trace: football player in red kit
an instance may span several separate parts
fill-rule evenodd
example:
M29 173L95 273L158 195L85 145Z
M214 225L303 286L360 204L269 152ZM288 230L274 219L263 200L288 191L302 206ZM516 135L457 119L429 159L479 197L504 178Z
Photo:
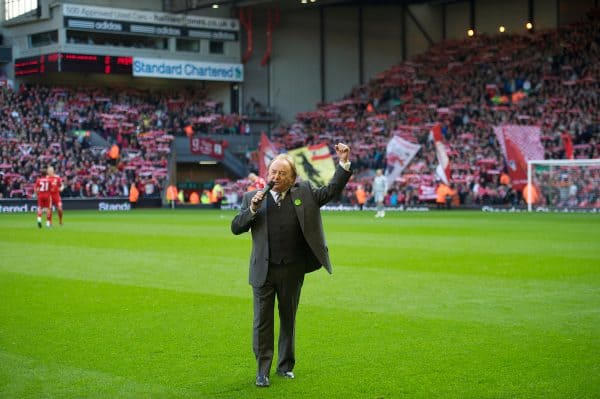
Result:
M37 223L39 228L43 227L42 226L42 213L45 208L46 212L46 223L47 227L51 227L52 219L51 199L50 190L50 181L45 172L41 176L36 179L35 186L35 191L37 198L38 207L37 208Z
M63 225L63 213L62 200L60 196L60 192L64 189L64 186L61 177L55 174L54 168L52 166L48 166L47 171L47 176L50 182L51 205L55 206L58 212L59 220L60 225Z

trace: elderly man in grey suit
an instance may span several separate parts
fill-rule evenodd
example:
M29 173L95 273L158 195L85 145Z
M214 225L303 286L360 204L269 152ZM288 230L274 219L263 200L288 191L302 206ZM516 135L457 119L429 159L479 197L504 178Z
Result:
M263 190L252 191L244 195L240 211L232 221L231 230L236 235L252 230L252 249L250 263L249 281L253 288L254 317L253 324L253 348L257 363L256 385L260 387L270 386L269 376L274 353L274 303L277 296L280 325L278 352L277 374L284 378L294 379L295 351L295 318L305 274L324 266L330 274L332 270L325 240L319 208L340 194L351 176L349 156L350 149L347 145L340 143L334 146L339 159L334 176L325 187L315 188L308 182L296 182L297 173L293 158L285 153L274 158L269 166L268 181L273 183L271 191Z

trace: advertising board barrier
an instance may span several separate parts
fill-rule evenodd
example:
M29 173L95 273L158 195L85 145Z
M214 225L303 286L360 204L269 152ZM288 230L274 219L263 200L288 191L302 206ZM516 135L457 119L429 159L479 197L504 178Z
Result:
M91 199L77 198L63 198L63 209L67 211L72 210L85 210L108 211L129 211L134 208L147 207L161 207L162 204L160 198L153 198L143 199L134 205L130 203L128 198L124 197L119 197L115 198L95 198ZM37 201L29 199L0 199L0 213L18 213L37 212Z

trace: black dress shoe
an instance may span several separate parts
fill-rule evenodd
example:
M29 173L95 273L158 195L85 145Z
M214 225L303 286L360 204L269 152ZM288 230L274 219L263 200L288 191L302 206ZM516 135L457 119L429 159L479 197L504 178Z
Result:
M277 371L277 375L281 376L281 377L290 379L294 379L295 377L294 373L291 371Z
M255 381L256 386L261 387L269 387L270 385L269 378L266 376L262 376L260 375L256 377L256 383Z

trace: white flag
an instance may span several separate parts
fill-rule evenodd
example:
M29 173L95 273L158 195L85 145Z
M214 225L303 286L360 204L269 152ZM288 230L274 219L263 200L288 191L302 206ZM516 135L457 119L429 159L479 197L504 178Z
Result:
M436 155L438 160L438 165L436 168L436 177L440 178L447 186L451 178L451 172L450 161L448 156L448 152L443 138L441 126L439 123L432 127L430 133L434 141L436 151Z
M387 150L386 157L388 168L386 172L386 176L388 183L388 187L390 187L396 179L419 151L421 147L419 144L412 143L397 136L393 136L387 145Z

